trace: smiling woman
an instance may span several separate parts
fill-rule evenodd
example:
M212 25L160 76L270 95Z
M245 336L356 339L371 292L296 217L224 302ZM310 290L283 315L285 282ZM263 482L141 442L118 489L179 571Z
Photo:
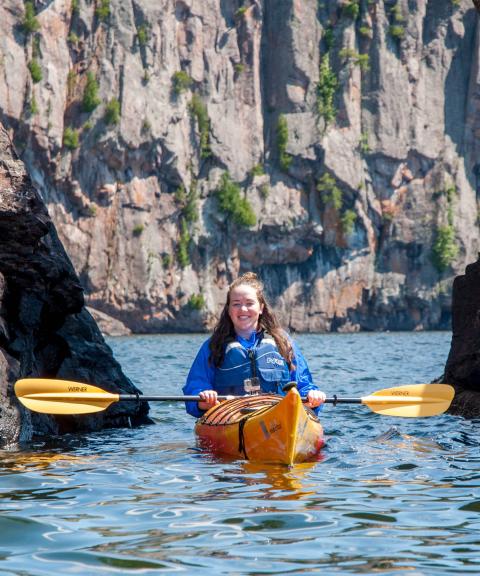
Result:
M263 304L260 303L255 290L253 286L241 284L231 290L230 297L230 303L228 309L229 315L234 327L236 334L246 339L250 338L251 334L256 331L259 318L263 311Z
M317 408L324 402L325 396L314 384L306 362L297 346L281 327L264 294L263 285L254 273L249 272L241 276L231 284L227 296L227 301L211 338L204 342L193 363L183 390L186 395L199 395L202 400L198 402L186 402L187 411L193 416L198 417L218 403L218 394L226 395L230 394L239 395L262 392L269 393L284 394L284 386L291 382L295 382L302 397L307 398L307 405L312 408Z

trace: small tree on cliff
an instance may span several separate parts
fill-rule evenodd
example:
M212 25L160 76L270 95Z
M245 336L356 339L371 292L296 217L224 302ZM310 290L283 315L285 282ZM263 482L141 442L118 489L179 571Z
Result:
M87 72L87 80L83 96L82 105L83 111L90 113L102 102L98 95L99 86L92 72Z
M40 25L36 17L34 3L31 1L25 3L25 12L24 17L22 23L22 27L24 31L27 35L33 34L39 30Z

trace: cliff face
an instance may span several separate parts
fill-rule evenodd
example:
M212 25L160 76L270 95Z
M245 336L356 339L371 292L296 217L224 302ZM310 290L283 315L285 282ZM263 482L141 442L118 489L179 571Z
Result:
M452 313L452 344L443 375L440 381L453 385L455 389L455 397L450 409L450 413L462 415L467 418L480 418L479 384L480 379L480 259L466 267L465 274L455 278L453 286Z
M106 412L80 417L69 416L55 417L29 412L20 405L13 392L13 385L19 378L36 376L74 380L96 384L110 391L133 393L138 391L123 374L95 323L84 307L83 291L72 265L59 241L44 205L26 173L23 163L17 158L5 130L0 125L0 376L2 404L0 415L0 445L29 440L33 435L52 434L70 431L99 429L103 427L122 426L149 422L147 404L119 403Z
M240 270L253 269L262 276L285 325L297 330L423 329L448 327L452 278L476 257L479 246L477 215L478 142L480 85L477 13L469 2L350 0L344 2L303 0L44 0L33 3L5 0L0 7L0 107L2 116L40 192L84 286L89 305L121 319L134 331L195 330L210 326L224 301L225 288Z

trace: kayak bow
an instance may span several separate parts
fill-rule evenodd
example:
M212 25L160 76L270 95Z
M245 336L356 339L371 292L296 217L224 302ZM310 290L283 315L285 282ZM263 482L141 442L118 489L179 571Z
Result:
M321 423L312 410L304 406L297 390L293 387L285 397L274 395L247 396L226 401L210 409L196 424L195 429L200 445L215 453L249 460L255 462L291 464L314 459L325 443Z

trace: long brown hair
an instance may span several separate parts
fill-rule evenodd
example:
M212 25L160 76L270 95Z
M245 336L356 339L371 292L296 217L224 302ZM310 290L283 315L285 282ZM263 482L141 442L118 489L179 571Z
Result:
M231 292L239 286L244 285L254 288L260 305L263 305L263 310L259 318L258 324L258 328L265 331L272 336L280 353L287 363L290 369L294 369L293 358L294 356L292 347L274 312L271 309L265 297L263 284L254 272L247 272L235 280L229 287L226 302L219 319L214 329L210 342L210 361L216 367L220 366L224 359L225 343L229 340L235 338L235 332L233 324L229 314L229 309Z

